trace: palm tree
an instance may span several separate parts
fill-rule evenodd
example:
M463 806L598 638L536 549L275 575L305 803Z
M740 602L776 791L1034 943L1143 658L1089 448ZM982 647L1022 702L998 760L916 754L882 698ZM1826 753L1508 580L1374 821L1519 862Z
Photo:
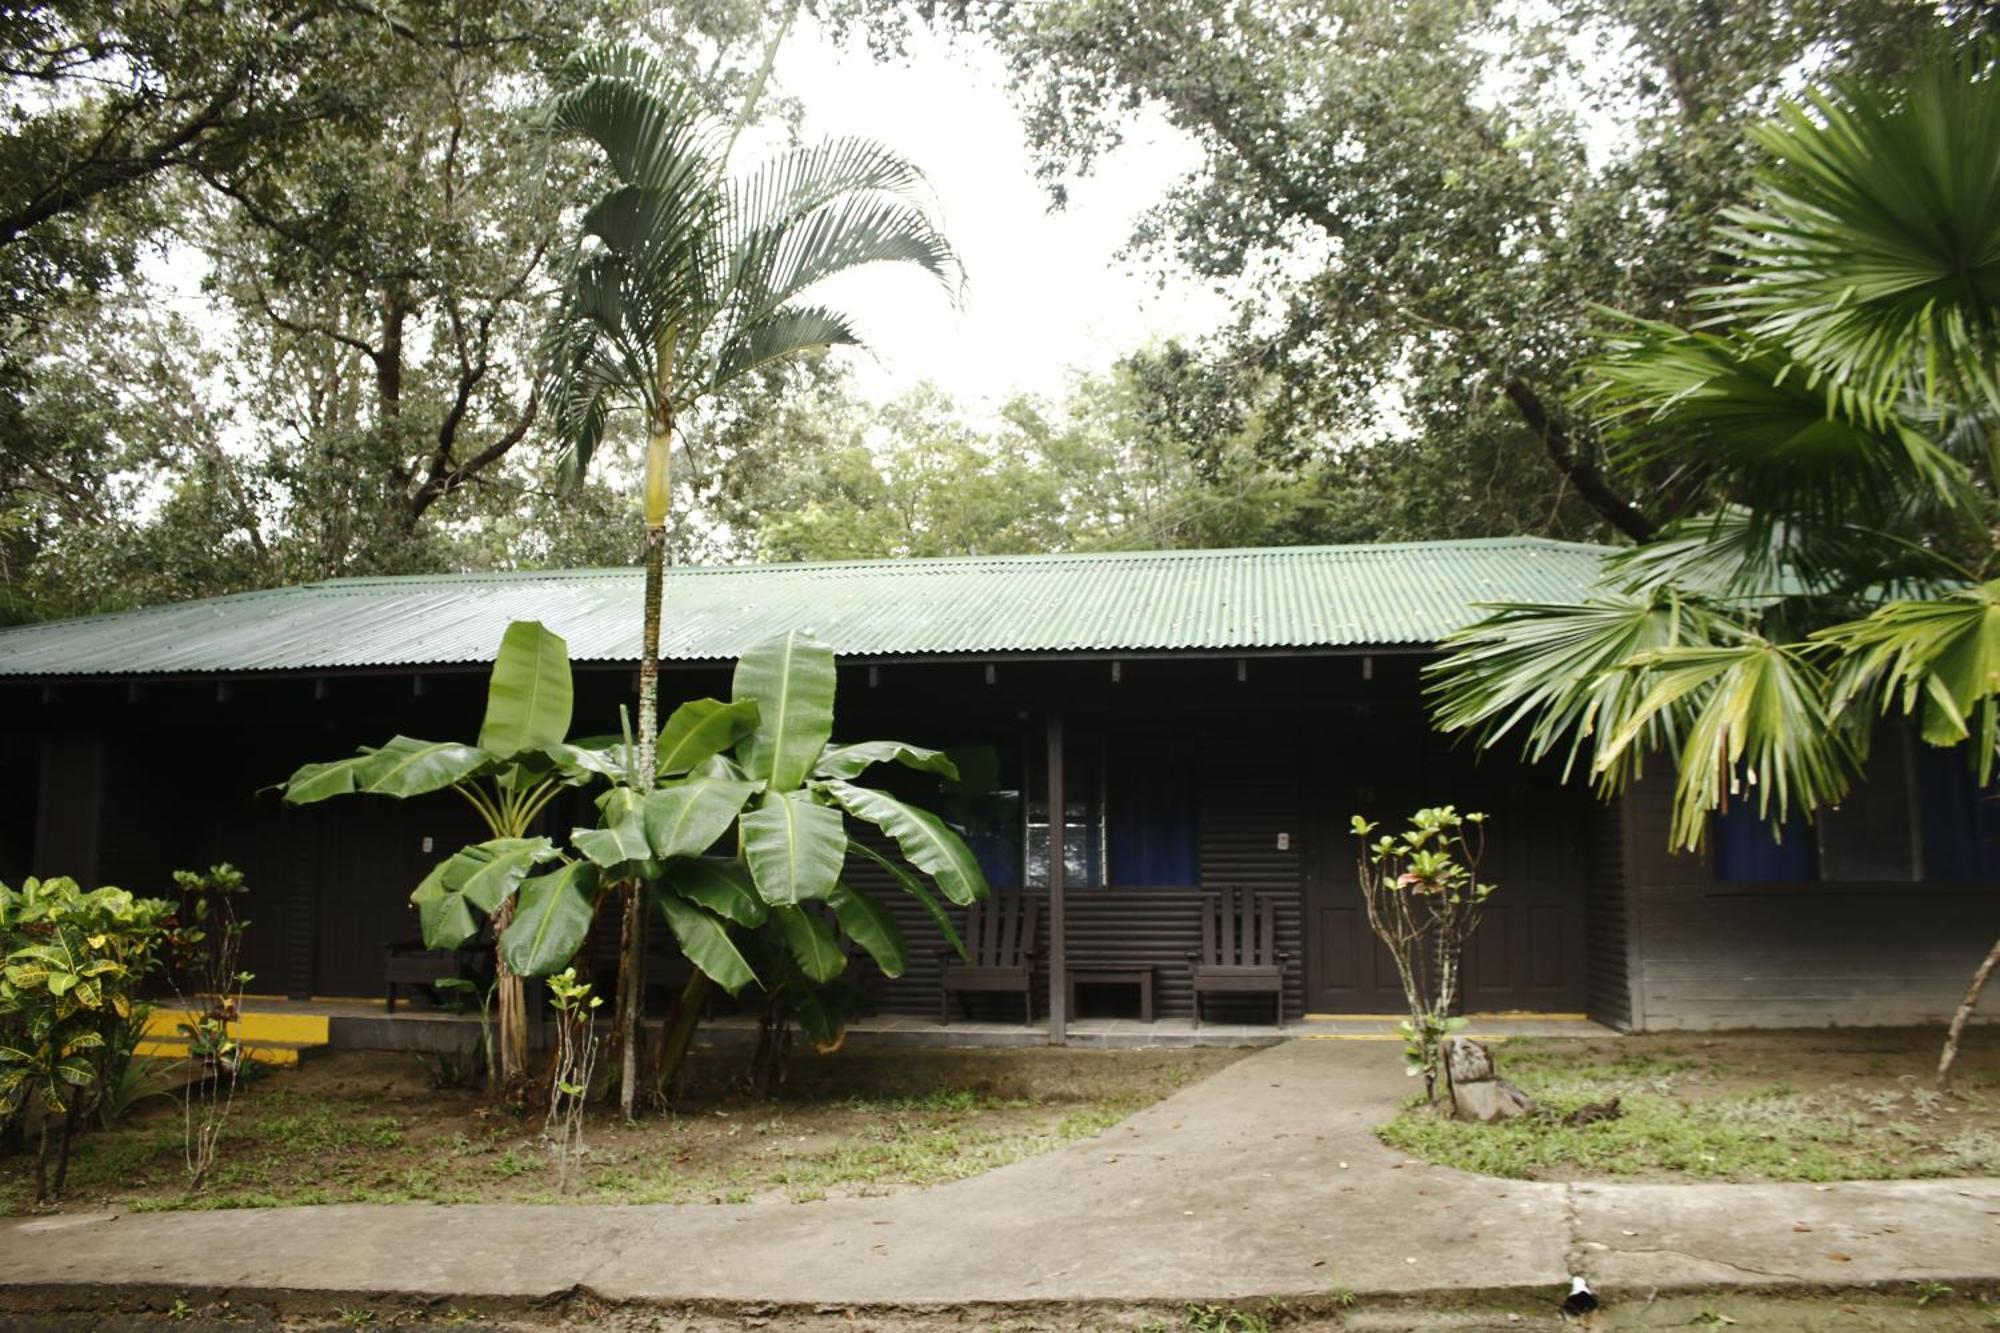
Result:
M1845 84L1811 94L1753 133L1764 156L1749 205L1731 213L1723 280L1700 295L1695 329L1623 320L1589 373L1584 399L1601 413L1623 461L1703 474L1731 502L1610 559L1601 591L1582 605L1499 606L1458 636L1432 676L1438 723L1490 745L1514 736L1534 758L1561 753L1611 795L1635 778L1649 753L1675 761L1674 842L1698 847L1713 812L1754 791L1760 817L1775 823L1837 803L1860 775L1877 715L1910 715L1929 744L1962 747L1981 786L1991 780L2000 734L2000 489L2000 71L1981 58L1936 58L1894 89ZM1963 1025L2000 957L1996 942L1953 1021L1938 1075L1947 1078Z
M674 434L684 415L745 375L809 351L862 341L848 316L811 300L814 289L835 275L876 263L916 264L955 293L962 279L956 257L930 214L924 175L903 157L867 139L842 138L792 150L735 180L726 171L731 140L702 113L693 95L644 51L626 47L588 52L569 63L549 111L553 129L594 142L615 182L583 216L583 235L560 310L549 334L550 402L571 473L587 472L614 412L634 410L644 419L645 599L633 782L651 788L655 774L660 606ZM625 887L615 1025L621 1050L620 1107L629 1118L635 1106L644 945L640 893Z

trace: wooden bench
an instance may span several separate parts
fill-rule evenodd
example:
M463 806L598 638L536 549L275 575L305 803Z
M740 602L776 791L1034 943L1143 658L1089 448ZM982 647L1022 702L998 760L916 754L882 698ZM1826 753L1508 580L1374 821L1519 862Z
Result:
M967 907L962 936L970 962L949 951L941 952L941 1023L951 1022L951 997L958 994L962 1006L966 995L973 993L1019 993L1024 1003L1024 1024L1033 1022L1032 977L1039 899L1020 893L1008 893Z
M1275 904L1270 896L1231 889L1202 896L1202 951L1188 954L1193 976L1195 1010L1194 1025L1199 1028L1202 1017L1203 995L1271 994L1275 999L1277 1026L1284 1026L1284 976L1290 956L1275 949Z
M466 977L478 983L481 972L478 955L482 952L490 953L490 946L483 951L473 946L451 950L434 950L426 948L421 941L398 941L385 944L385 1013L395 1014L398 986L417 990L433 1003L439 1003L437 983L449 979Z
M1071 970L1067 973L1070 1014L1072 1018L1080 1016L1079 989L1086 985L1129 985L1138 989L1140 1004L1140 1021L1150 1023L1154 1020L1153 978L1154 970L1151 965L1107 965Z

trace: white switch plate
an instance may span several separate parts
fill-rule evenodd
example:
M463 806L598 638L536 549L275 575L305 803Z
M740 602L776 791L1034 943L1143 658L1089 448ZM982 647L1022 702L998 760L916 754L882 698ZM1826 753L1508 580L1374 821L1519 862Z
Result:
M1285 851L1290 850L1291 842L1289 832L1278 832L1276 838L1276 849L1280 851Z

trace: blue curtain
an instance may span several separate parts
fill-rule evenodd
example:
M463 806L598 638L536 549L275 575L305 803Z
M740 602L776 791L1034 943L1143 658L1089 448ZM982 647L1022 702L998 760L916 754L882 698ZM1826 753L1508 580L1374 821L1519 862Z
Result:
M1107 736L1107 809L1111 884L1150 887L1193 886L1199 883L1196 767L1192 744L1182 737L1156 733L1132 733Z
M960 780L941 784L946 820L964 837L991 888L1014 889L1022 887L1022 807L1016 747L981 745L950 748L948 753L960 771Z
M1802 815L1795 813L1782 827L1782 841L1774 841L1772 827L1759 817L1754 799L1740 800L1726 812L1712 816L1710 834L1714 846L1716 875L1718 882L1810 882L1817 878L1817 860L1812 828Z
M1980 881L2000 878L2000 794L1990 788L1983 792L1976 787L1964 747L1944 748L1922 744L1914 745L1921 810L1925 880L1933 881Z

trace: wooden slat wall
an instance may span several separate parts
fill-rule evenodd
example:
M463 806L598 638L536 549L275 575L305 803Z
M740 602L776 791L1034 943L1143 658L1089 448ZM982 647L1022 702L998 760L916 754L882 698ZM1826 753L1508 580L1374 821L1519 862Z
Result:
M1237 887L1272 896L1276 904L1278 949L1290 957L1284 996L1287 1014L1296 1018L1304 1009L1303 895L1305 833L1301 805L1300 764L1295 733L1268 727L1231 727L1207 731L1201 736L1202 772L1208 776L1200 797L1200 874L1204 888ZM1188 903L1186 925L1176 936L1174 975L1163 1012L1192 1012L1192 991L1184 954L1199 943L1198 904ZM1216 997L1212 1006L1204 1002L1204 1013L1220 1020L1270 1021L1269 999ZM1278 848L1279 834L1285 834L1288 847Z
M1201 771L1229 779L1204 783L1199 806L1200 873L1206 886L1239 885L1276 899L1278 947L1292 956L1292 970L1287 983L1286 1013L1295 1018L1303 1008L1300 834L1295 750L1289 738L1279 731L1245 732L1230 730L1203 734ZM1071 888L1068 898L1067 956L1073 966L1144 963L1153 965L1156 1008L1163 1015L1192 1013L1192 989L1187 954L1199 947L1199 887L1141 887ZM875 893L895 915L910 943L910 965L904 977L875 986L875 1004L884 1012L930 1015L938 1012L940 935L922 909L875 867L855 865L855 883ZM1219 1022L1241 1015L1246 1021L1269 1021L1271 1001L1247 998L1239 1001L1216 1000L1210 1011ZM973 997L974 1015L1008 1019L1019 1014L1019 1004L1006 998ZM1046 902L1037 931L1037 966L1045 968L1049 947ZM1037 980L1037 1015L1046 1012L1046 976ZM1277 849L1278 833L1289 834L1289 849Z
M1584 924L1588 957L1587 982L1587 1009L1592 1019L1623 1030L1631 1028L1633 1021L1628 953L1630 946L1622 809L1619 803L1596 803L1589 814L1589 855L1586 875Z
M1638 919L1639 1021L1646 1029L1918 1024L1942 1022L1963 994L1973 968L2000 929L2000 892L1994 885L1867 885L1717 884L1704 857L1668 852L1670 783L1649 780L1630 796L1629 880Z

